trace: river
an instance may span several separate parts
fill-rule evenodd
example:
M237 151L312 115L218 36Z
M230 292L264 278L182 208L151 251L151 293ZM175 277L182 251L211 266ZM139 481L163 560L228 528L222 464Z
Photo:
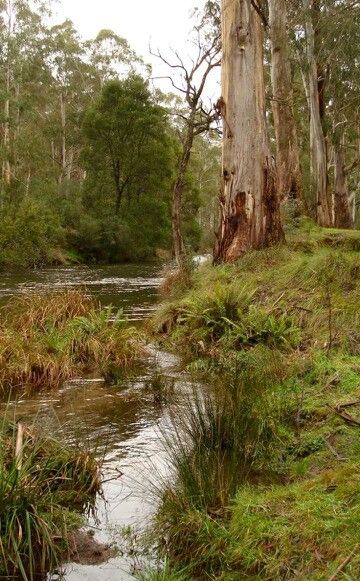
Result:
M156 502L151 493L151 480L156 472L164 469L164 453L160 444L159 432L166 423L166 407L157 402L150 390L146 389L155 372L153 366L146 374L123 382L121 386L109 386L98 378L75 380L66 384L59 390L42 392L32 396L24 396L16 401L4 403L16 417L25 422L35 421L45 429L71 443L83 442L103 460L103 497L98 499L96 505L96 519L91 518L89 524L98 542L111 543L122 538L121 532L131 527L135 530L143 529L156 508ZM106 267L82 267L40 270L32 272L0 274L0 303L17 294L47 292L63 289L85 287L87 292L106 305L111 304L123 309L129 320L138 323L152 312L158 300L158 288L161 282L161 266L151 265L126 265ZM60 578L68 581L119 581L133 579L138 565L136 551L130 557L126 551L108 562L96 566L72 564L66 566ZM173 383L184 384L184 375L178 372L179 359L167 353L155 351L157 372Z

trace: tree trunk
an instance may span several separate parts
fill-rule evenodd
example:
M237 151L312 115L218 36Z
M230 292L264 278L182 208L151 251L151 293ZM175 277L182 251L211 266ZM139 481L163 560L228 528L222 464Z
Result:
M60 97L60 105L61 127L61 169L61 173L60 177L59 182L62 183L66 176L67 166L67 155L66 132L66 106L63 92L61 90Z
M354 226L352 214L350 206L350 202L348 189L343 150L341 144L336 144L334 147L334 167L335 173L334 196L334 226L337 228L350 229Z
M222 32L223 52L222 75L222 115L224 123L223 146L223 167L220 228L215 253L215 262L234 262L247 250L260 248L281 242L284 238L268 140L265 113L265 96L263 62L263 33L261 19L250 0L222 0Z
M287 24L287 9L285 0L269 0L269 20L272 56L271 67L271 72L273 96L272 104L277 152L277 192L282 202L291 199L296 201L299 209L304 209L305 204L302 187L302 181L297 133L293 107L293 93Z
M4 109L4 128L3 139L5 158L3 165L3 178L7 186L9 186L11 182L10 146L10 100L11 78L12 74L11 67L11 47L12 25L12 5L10 1L7 4L8 19L7 26L7 53L6 76L5 82L6 90L6 95Z
M313 12L313 0L303 0L304 8L306 12L306 36L308 63L309 75L308 73L309 91L310 113L310 145L312 184L315 193L316 203L316 218L319 226L330 227L332 223L332 211L329 196L329 187L327 169L327 150L320 112L320 101L318 71L315 52L315 34L312 16Z
M177 177L173 188L172 205L172 227L174 254L179 268L183 268L186 255L186 250L182 232L182 209L183 195L185 184L185 178L190 158L194 140L194 126L196 113L196 109L194 108L187 123L186 136L183 145L182 153L179 165Z

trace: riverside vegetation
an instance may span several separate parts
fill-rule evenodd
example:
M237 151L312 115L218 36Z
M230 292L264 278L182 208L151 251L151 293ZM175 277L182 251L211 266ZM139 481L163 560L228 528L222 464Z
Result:
M18 575L25 580L33 580L38 574L53 570L71 553L70 547L74 545L73 535L84 523L82 515L90 507L101 488L100 465L86 450L68 448L34 427L9 421L9 412L1 419L0 434L0 578ZM110 308L103 308L82 291L68 291L46 295L18 297L11 300L0 310L0 385L3 397L8 397L11 393L60 387L66 380L96 372L102 374L107 381L116 381L119 376L135 366L140 367L147 359L147 353L138 331L129 327L122 312Z
M98 371L108 380L115 380L118 373L136 365L141 365L146 357L146 350L141 342L139 333L134 329L129 327L122 311L115 311L112 307L103 308L81 291L67 291L67 292L16 298L10 301L0 312L0 387L4 393L16 387L22 388L26 386L34 388L55 387L67 380L85 373Z
M54 569L69 554L71 534L83 525L83 512L92 505L95 496L101 487L99 467L93 456L84 451L77 451L66 448L52 438L46 437L33 428L13 424L7 419L2 419L0 430L0 578L14 578L18 575L21 579L32 580L40 574Z
M149 575L149 579L179 580L204 579L358 579L360 574L359 533L360 497L359 444L360 414L360 330L359 311L360 289L360 234L355 232L322 229L305 222L303 228L288 237L288 245L247 254L234 265L214 268L206 266L166 285L167 299L151 323L157 337L167 345L182 351L190 370L206 378L213 387L206 395L195 390L194 399L173 414L173 436L164 438L175 478L160 491L161 503L154 527L160 539L160 554L166 558L166 570Z

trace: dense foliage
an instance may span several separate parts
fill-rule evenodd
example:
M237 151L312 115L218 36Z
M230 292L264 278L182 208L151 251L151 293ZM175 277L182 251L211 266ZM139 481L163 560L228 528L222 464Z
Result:
M180 150L180 140L172 126L164 96L158 91L152 90L148 82L149 71L123 38L108 30L102 30L94 40L83 42L69 20L54 26L49 26L48 3L40 1L10 0L3 5L0 15L0 74L4 80L0 94L1 119L0 176L0 266L39 266L73 260L116 262L154 257L158 249L167 250L171 249L171 191ZM193 177L189 173L185 204L191 208L184 213L188 244L198 246L200 235L196 220L198 203L193 197Z

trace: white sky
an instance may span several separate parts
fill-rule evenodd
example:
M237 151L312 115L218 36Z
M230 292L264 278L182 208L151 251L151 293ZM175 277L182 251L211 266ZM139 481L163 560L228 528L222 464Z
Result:
M83 37L88 38L94 37L100 29L107 28L111 29L128 40L132 47L137 51L146 56L150 38L153 45L158 45L163 48L171 44L175 46L183 44L191 27L190 16L195 7L203 5L205 0L60 0L60 6L57 10L58 16L61 20L68 16L73 21Z
M153 76L159 76L167 73L157 59L152 58L148 50L150 42L154 52L158 47L164 55L170 55L170 47L179 51L182 55L191 53L191 47L187 42L192 25L191 14L196 7L202 8L206 0L60 0L55 15L56 21L62 21L69 17L74 23L76 28L84 39L94 38L101 29L110 29L126 39L132 48L148 62L153 65ZM209 97L215 96L218 91L216 83L212 82L208 91ZM170 86L162 88L171 90Z

